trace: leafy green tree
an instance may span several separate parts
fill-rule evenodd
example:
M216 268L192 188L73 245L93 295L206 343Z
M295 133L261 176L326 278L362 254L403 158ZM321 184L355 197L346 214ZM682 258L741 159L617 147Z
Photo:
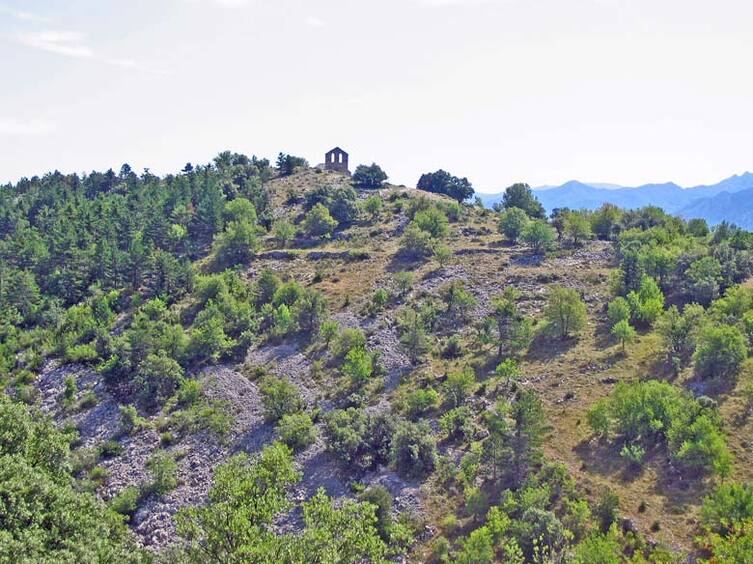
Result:
M365 199L363 203L363 208L364 212L368 214L373 220L377 219L381 213L383 208L383 202L381 197L377 195L372 195Z
M277 431L281 441L294 450L300 450L305 448L311 444L316 440L316 430L310 416L305 413L291 413L282 416L277 425Z
M309 211L305 218L303 227L306 235L312 238L316 238L325 239L330 238L338 223L331 215L328 209L319 202Z
M226 223L235 222L246 222L255 225L257 221L256 209L251 201L245 198L239 197L225 203L223 213L223 218Z
M329 562L385 562L386 547L384 541L380 538L377 527L376 507L370 503L358 503L351 500L346 500L338 506L320 489L311 499L303 505L305 528L300 542L295 542L296 547L293 561L322 563Z
M443 194L448 196L460 202L467 200L473 196L474 192L472 185L467 178L458 178L441 169L433 173L426 173L421 176L417 184L418 189L434 193Z
M500 215L498 229L506 238L512 242L517 242L523 231L529 222L528 216L524 210L516 207L512 207L503 211Z
M594 516L603 534L611 530L612 526L619 520L619 497L610 488L604 488L601 493L594 507Z
M694 472L704 472L710 470L723 477L728 476L731 468L731 456L726 446L724 438L719 429L719 425L710 415L701 414L693 418L684 413L684 417L678 416L676 422L671 426L667 435L669 449L674 459L687 470Z
M459 406L469 395L476 382L476 378L472 368L466 367L465 369L449 372L444 383L444 390L452 405L455 407Z
M506 189L502 201L502 205L504 209L517 208L522 210L532 219L545 219L545 211L541 203L537 200L528 184L520 183L516 183Z
M138 549L119 515L107 508L91 494L79 492L73 486L69 448L69 438L56 429L52 423L39 414L22 405L13 403L4 394L0 400L0 474L5 502L0 509L2 532L0 536L0 560L8 562L23 560L30 562L95 562L99 561L146 562L148 557Z
M413 224L409 224L404 233L400 243L400 251L404 256L415 259L420 259L431 255L433 251L434 242L430 233L419 228Z
M176 517L177 531L188 543L186 555L190 562L245 562L253 555L253 560L259 562L278 561L282 547L280 541L270 527L277 516L290 507L285 489L300 480L300 473L295 470L291 452L288 447L277 442L265 447L258 459L252 462L246 454L238 454L215 469L213 485L209 493L209 503L202 506L192 506L180 510Z
M696 371L702 378L718 378L722 380L730 380L736 378L748 353L747 340L737 327L720 325L707 327L700 333L696 350L693 357Z
M247 221L233 221L228 224L225 231L217 236L215 247L216 247L216 255L218 263L223 266L232 266L241 263L246 263L253 257L260 247L260 243L257 235L257 230L255 226Z
M404 308L400 314L399 319L401 330L400 342L405 346L413 362L416 362L421 355L426 352L429 346L429 340L424 320L417 310L411 308Z
M661 290L655 280L649 276L643 274L638 291L632 291L628 294L626 299L630 305L633 319L648 326L652 325L662 312L663 310L665 298Z
M354 386L359 386L364 384L373 375L373 356L362 348L354 348L349 351L345 357L342 369L344 374L348 376Z
M150 354L140 366L137 378L142 398L149 403L162 403L172 396L182 383L184 378L183 368L175 360L171 358L162 350L155 354Z
M396 419L390 413L368 413L361 409L351 408L343 410L334 410L325 415L325 431L327 438L327 447L345 463L361 469L371 469L390 460L393 438L397 425Z
M710 231L706 220L701 218L692 218L687 223L687 230L690 235L694 237L703 238L707 237Z
M283 416L294 414L302 411L304 407L304 403L296 386L285 379L270 376L266 376L262 381L260 386L261 398L264 409L265 417L271 421L279 421Z
M424 420L418 423L404 421L399 424L395 432L392 442L392 460L398 471L409 476L420 476L428 474L434 470L437 456L436 449L436 441L430 428Z
M286 220L284 219L278 219L273 225L272 232L280 247L286 247L295 236L296 230L295 226Z
M326 305L322 294L307 287L294 302L292 308L292 315L300 330L310 332L318 329L326 310Z
M565 220L564 233L572 242L576 246L581 244L585 240L592 238L592 231L590 222L583 213L575 212L571 212L566 215Z
M359 213L358 200L358 196L355 190L349 186L338 185L334 186L320 186L306 193L304 204L304 209L308 212L312 210L317 204L321 204L327 208L333 218L337 221L340 226L347 226L357 219Z
M617 297L609 302L607 312L607 316L610 322L615 325L621 321L629 321L631 318L631 310L630 305L626 299L622 297Z
M287 154L281 152L278 156L276 163L278 171L281 176L288 176L294 173L297 168L308 166L308 162L303 158Z
M741 524L753 518L753 487L749 484L727 483L718 485L712 493L704 499L701 514L704 528L709 531L721 534L727 534L732 532Z
M550 290L546 308L544 313L547 321L547 328L555 337L566 338L573 333L578 333L585 328L587 320L587 311L584 303L575 289L559 286L555 286Z
M694 473L712 471L724 476L729 472L730 459L719 426L718 418L696 400L666 382L653 380L645 382L619 383L610 396L594 404L588 413L588 420L593 429L605 437L610 432L619 433L624 443L651 446L666 440L672 458L685 470Z
M637 335L635 329L630 325L628 321L623 319L623 320L617 322L613 327L611 333L621 342L623 354L626 352L626 345L633 342L636 338Z
M544 411L541 401L532 390L523 390L518 395L517 399L511 404L510 411L511 426L509 440L509 446L512 454L511 461L511 471L513 482L519 486L527 477L531 468L542 456L540 449L546 429Z
M192 330L190 347L195 358L203 358L215 361L227 354L235 344L234 340L225 333L226 319L216 306L212 304L200 312L195 321Z
M495 561L495 552L492 534L486 526L473 530L467 538L462 540L461 549L456 555L455 561L459 564L493 564Z
M599 239L606 240L612 239L619 224L622 214L621 210L612 204L605 203L591 215L590 221L592 230Z
M606 564L619 564L623 561L622 548L616 526L610 528L609 532L605 533L595 532L590 535L577 545L574 548L573 560L575 564L589 564L593 563Z
M708 305L715 299L719 297L720 288L720 284L722 280L722 267L718 260L711 256L707 256L693 262L685 272L685 276L690 294L695 301L703 305Z
M529 346L533 333L532 326L529 320L525 319L520 313L517 305L520 295L516 289L508 287L499 295L492 298L492 309L490 317L496 329L498 346L497 351L497 357L501 358L506 348L512 354L516 354Z
M439 403L439 395L437 391L432 388L428 388L424 389L418 389L411 392L406 399L409 413L414 416L418 416L438 407Z
M412 288L415 281L415 273L408 271L401 271L396 273L393 278L395 286L397 287L398 291L401 296L407 294Z
M442 239L446 237L449 231L447 216L438 207L431 207L427 209L419 212L413 218L412 224L424 231L430 234L433 239Z
M376 163L372 163L370 166L362 165L357 166L352 178L355 185L360 188L369 189L373 189L380 188L387 179L387 175Z
M671 362L676 358L682 361L688 360L694 352L698 335L704 323L705 317L705 312L702 306L695 304L688 304L681 314L676 305L672 306L660 316L656 325L657 332L663 337L668 361Z
M454 253L448 246L441 244L437 244L434 248L434 257L438 264L442 270L448 263L452 257Z
M335 338L338 334L340 330L340 326L338 322L334 320L327 320L322 322L319 328L319 335L320 339L324 342L325 347L329 348L330 344Z
M456 322L465 320L472 308L476 306L477 300L469 291L465 289L465 285L457 279L441 289L441 294L447 305L447 312L452 320Z
M531 221L526 225L521 234L520 239L525 243L530 246L535 253L543 253L553 248L556 240L556 231L545 222L540 220Z
M357 328L345 328L334 342L331 348L332 355L338 360L342 360L352 350L357 349L361 349L365 350L366 346L366 338L363 332Z
M748 520L737 527L733 534L726 535L722 535L714 533L710 534L707 541L713 562L738 562L743 563L750 559L750 555L753 554L753 520Z
M381 538L385 541L389 539L389 535L393 522L391 515L393 500L392 496L386 488L378 484L371 486L359 496L359 501L368 503L374 506L377 519L377 529Z

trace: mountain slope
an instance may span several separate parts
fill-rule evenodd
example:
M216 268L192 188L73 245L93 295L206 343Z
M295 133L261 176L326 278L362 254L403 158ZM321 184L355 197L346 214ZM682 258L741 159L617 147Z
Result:
M697 199L681 209L678 214L684 218L704 218L711 224L716 224L726 221L747 229L753 228L753 188L734 193L723 192L712 197Z
M624 208L637 208L652 204L661 207L670 213L682 212L684 217L702 217L713 223L732 218L720 214L722 209L734 210L735 206L729 203L729 195L739 192L753 189L753 173L747 172L740 175L734 175L715 184L684 188L674 183L647 184L637 187L616 187L612 185L585 183L573 180L556 187L534 188L535 194L550 213L554 208L567 207L574 209L595 209L606 203L611 203ZM480 196L485 205L489 207L502 200L503 192L495 194L481 194ZM695 207L691 206L698 200L710 200L718 196L722 198L717 205L708 201ZM740 205L745 206L745 199L739 198ZM704 215L707 209L709 216ZM744 213L736 215L744 217Z

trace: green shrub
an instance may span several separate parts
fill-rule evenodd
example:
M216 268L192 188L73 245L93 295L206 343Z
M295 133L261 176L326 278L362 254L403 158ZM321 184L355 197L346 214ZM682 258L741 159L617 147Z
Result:
M651 326L662 313L665 299L663 294L655 280L645 274L641 279L640 286L638 291L631 291L626 298L631 307L632 317L636 321L648 326Z
M152 476L152 480L148 488L149 491L160 496L176 488L179 484L176 474L177 472L177 464L174 458L170 454L163 452L158 452L147 461L147 466Z
M373 355L362 348L353 348L346 354L342 367L343 373L350 378L351 382L354 386L359 386L364 384L372 375L374 370L373 361Z
M460 406L452 409L446 412L439 420L440 428L447 433L450 438L455 438L463 436L468 439L472 436L475 430L471 412L469 406Z
M400 295L404 295L412 289L415 279L415 273L408 271L401 271L396 273L393 278L396 286Z
M608 307L607 316L611 324L615 325L621 321L629 321L631 317L631 310L630 305L626 299L622 297L618 297L609 302Z
M69 347L66 351L66 359L70 362L92 362L98 359L98 354L94 346L89 344L81 344Z
M565 338L574 333L579 333L585 328L587 320L587 312L585 304L576 290L560 286L555 286L550 290L544 314L547 321L547 331L556 337Z
M329 210L321 203L317 203L307 214L303 224L304 233L310 238L329 239L338 225L338 221L332 217Z
M432 254L434 242L430 233L421 229L411 223L405 230L400 243L400 250L401 254L409 258L418 259L426 257Z
M123 449L120 443L115 440L111 439L102 443L99 448L99 453L100 457L105 458L112 458L118 456L122 453Z
M438 407L439 403L439 394L432 388L413 390L408 396L407 403L410 414L415 416L423 414Z
M322 322L319 328L319 337L324 343L325 347L329 347L331 343L337 336L340 330L340 326L338 322L334 320L327 320Z
M701 511L704 528L712 532L720 534L728 534L734 530L743 523L753 518L753 486L748 484L729 483L718 485L714 491L705 499Z
M117 513L126 517L130 520L136 512L141 496L141 492L139 488L135 486L126 486L110 500L109 505L110 508Z
M345 328L338 337L332 344L331 351L334 357L341 360L353 349L365 349L366 345L366 338L364 334L360 329L354 328Z
M342 410L334 410L325 415L325 431L327 438L327 448L345 463L364 469L369 469L389 461L393 437L397 424L396 418L387 413L367 413L361 409L353 408Z
M436 462L436 443L431 428L423 421L419 423L403 422L398 425L392 441L392 460L397 470L405 475L414 476L420 476L433 472Z
M261 399L266 419L272 421L278 421L285 415L290 415L302 411L304 407L304 403L296 386L288 381L284 379L271 376L267 376L262 381L260 385Z
M378 288L374 293L372 297L372 304L375 310L378 311L384 308L384 307L389 301L390 297L388 292L383 288Z
M300 450L305 448L311 444L316 440L316 430L310 416L305 413L293 413L282 416L277 425L277 430L281 441L286 444L294 450Z
M747 340L737 327L720 325L707 327L700 334L694 357L696 373L703 378L718 378L722 380L735 380L748 353Z
M381 197L377 195L372 195L367 198L363 203L363 209L365 213L369 215L372 219L376 219L380 214L383 208L383 203Z
M671 457L686 471L695 472L712 471L724 476L729 470L730 456L725 445L716 414L700 405L698 401L667 382L653 380L645 382L618 383L610 396L597 402L588 411L588 420L593 430L603 436L613 433L619 434L631 448L652 446L657 443L666 442Z
M455 407L459 406L468 396L471 392L476 382L475 374L472 368L466 367L465 369L449 372L444 383L444 392L448 398L451 404Z
M504 210L501 214L498 226L499 232L505 236L509 240L513 242L517 242L523 231L530 221L525 211L515 207Z
M521 233L520 238L524 243L528 244L535 253L542 253L552 249L556 241L556 231L544 221L536 220L528 223Z
M634 328L629 323L627 320L623 320L616 323L613 327L611 332L620 342L624 353L626 349L626 345L633 342L636 338L637 334Z

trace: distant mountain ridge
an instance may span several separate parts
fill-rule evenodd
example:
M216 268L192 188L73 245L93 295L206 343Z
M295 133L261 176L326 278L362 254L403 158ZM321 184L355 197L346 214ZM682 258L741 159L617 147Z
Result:
M574 209L595 209L607 202L629 209L652 205L659 206L669 213L687 218L700 217L706 219L711 225L726 220L747 229L753 229L753 173L746 172L739 175L734 175L712 185L702 185L685 188L671 182L658 184L647 184L635 187L625 187L611 184L597 183L588 183L572 180L555 187L548 186L534 189L536 195L549 213L556 208L567 207ZM495 194L478 194L484 204L488 207L501 200L503 192Z

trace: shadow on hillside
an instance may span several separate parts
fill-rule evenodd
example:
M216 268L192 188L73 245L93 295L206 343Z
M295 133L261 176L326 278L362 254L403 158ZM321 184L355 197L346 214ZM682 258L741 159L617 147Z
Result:
M583 470L595 474L617 480L624 483L632 481L639 477L643 471L642 467L632 464L620 457L619 450L614 444L601 441L584 440L573 449L581 461Z
M664 500L665 513L672 514L683 514L692 506L697 506L700 500L707 496L714 487L714 480L707 479L702 475L685 475L671 465L665 455L663 463L656 465L656 471L657 479L653 487L653 493Z
M578 343L578 339L573 337L562 339L552 338L542 334L538 334L531 344L526 355L526 360L545 362L553 359L566 353Z
M403 253L397 252L390 259L386 266L386 271L393 274L402 271L414 271L421 267L429 259L425 258L418 258L407 256Z

